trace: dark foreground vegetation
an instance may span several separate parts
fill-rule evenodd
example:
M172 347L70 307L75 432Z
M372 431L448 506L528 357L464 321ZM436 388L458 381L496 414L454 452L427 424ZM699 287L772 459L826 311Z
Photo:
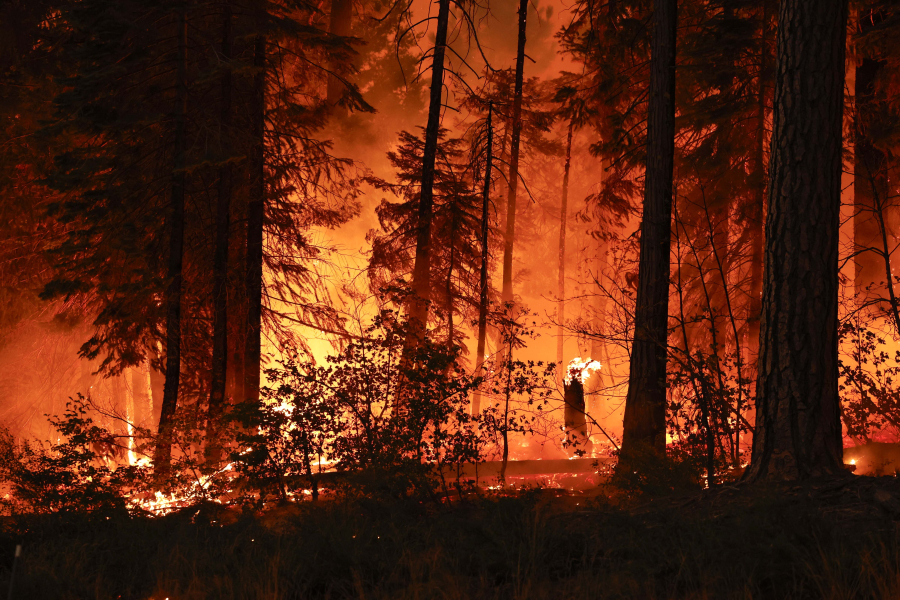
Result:
M532 490L513 495L471 497L450 503L353 499L287 506L262 513L231 511L216 505L196 506L158 519L115 512L28 517L3 521L0 545L5 550L24 543L13 598L119 599L288 598L887 598L900 596L900 538L895 519L900 518L900 482L895 478L852 477L770 487L726 487L711 491L650 499L607 488L591 497L552 490ZM6 551L0 569L0 587L7 590L12 556Z

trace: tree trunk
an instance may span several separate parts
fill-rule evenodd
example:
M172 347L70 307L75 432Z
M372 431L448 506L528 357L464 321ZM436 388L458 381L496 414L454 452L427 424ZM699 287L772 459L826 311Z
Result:
M330 22L330 26L329 30L331 34L344 37L350 36L352 31L352 13L353 5L352 0L332 0L331 5ZM339 78L329 73L327 83L327 94L326 98L328 103L333 106L340 100L344 90L344 85Z
M873 145L869 134L872 124L872 116L878 104L875 96L875 81L886 62L864 57L856 69L855 94L854 210L853 228L856 271L855 276L855 294L859 304L865 304L868 288L873 287L885 276L882 259L873 248L880 249L882 245L879 218L875 213L887 197L887 182L884 153ZM872 28L875 23L881 20L877 13L873 15L870 11L862 11L859 26L862 31ZM881 292L882 285L877 285L877 292Z
M247 257L245 286L247 299L247 324L245 346L243 401L255 403L259 401L261 362L261 335L264 285L263 280L263 236L266 192L265 173L266 66L266 41L265 28L267 24L265 10L261 4L257 7L256 25L257 29L254 52L254 65L253 100L251 122L251 135L252 143L249 159L250 190L247 211Z
M410 317L414 331L423 335L426 328L431 294L430 272L431 266L431 227L432 223L435 169L442 106L444 61L449 18L450 0L440 0L437 27L432 65L432 79L430 88L429 111L425 134L420 200L418 208L416 250L412 284L415 296L411 303Z
M585 393L580 371L569 381L564 381L564 427L566 443L566 451L570 457L587 454L592 450L592 443L587 431Z
M517 193L519 169L518 170L522 124L521 114L523 90L528 0L520 0L518 11L518 40L513 107L513 118L508 182L507 211L502 280L502 299L504 303L513 301L512 275Z
M225 163L219 169L218 195L216 213L216 235L213 270L213 292L214 312L213 345L211 372L211 384L207 418L207 459L215 462L219 459L218 424L225 402L226 380L228 357L228 264L230 221L230 210L233 177L231 163ZM225 160L232 156L231 131L232 77L231 66L231 55L232 17L230 0L224 0L223 5L223 24L222 51L223 71L221 85L222 100L220 123L222 134L220 149Z
M677 0L656 0L654 6L654 26L651 50L650 92L648 110L646 175L641 233L638 283L635 313L635 328L625 409L622 454L627 455L642 447L652 449L661 454L665 454L667 331L674 148L675 116L675 59L677 8Z
M558 326L557 331L557 379L562 382L566 376L566 368L564 364L564 351L565 333L564 329L565 307L565 250L567 223L567 205L572 143L574 130L574 120L569 123L566 148L560 215L560 224L558 254L558 292L557 315Z
M178 35L176 98L174 116L175 135L173 152L174 156L169 229L170 236L168 274L169 283L166 294L167 315L166 324L166 359L165 380L158 432L158 437L154 458L155 473L159 479L166 477L170 467L172 437L179 390L181 361L181 309L185 198L185 145L185 122L187 87L186 82L186 55L187 35L186 6L179 9Z
M751 463L746 478L751 481L797 479L843 472L838 377L838 256L841 177L842 113L847 0L782 0L779 11L777 66L765 250L765 262L756 417Z
M487 119L487 133L486 156L482 203L480 284L479 289L479 305L476 373L480 374L484 361L487 330L489 255L488 239L489 235L489 217L490 195L493 155L493 128L492 121L493 105L489 103L489 109ZM473 394L472 415L478 415L481 411L481 392L477 389Z

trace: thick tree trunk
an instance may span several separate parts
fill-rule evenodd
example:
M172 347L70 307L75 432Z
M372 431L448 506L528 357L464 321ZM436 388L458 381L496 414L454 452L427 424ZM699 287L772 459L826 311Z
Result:
M490 195L493 155L493 127L492 123L493 105L489 103L486 128L487 132L486 155L482 202L481 241L481 257L479 291L479 303L476 372L480 374L484 361L487 330L489 255L488 243L490 220ZM481 411L481 392L477 389L473 395L472 414L477 416Z
M636 299L634 340L632 347L628 389L625 408L622 452L625 456L642 448L651 448L660 454L665 454L665 443L667 333L674 148L675 116L675 59L677 8L677 0L656 0L654 6L654 28L651 49L650 93L648 111L646 176L641 231L638 286Z
M515 235L516 206L518 185L520 144L522 128L522 105L526 36L526 27L528 0L520 0L518 12L518 39L513 106L513 115L508 184L507 209L502 278L502 302L511 302L513 298L512 280L513 254Z
M856 256L855 291L857 302L864 304L867 296L881 293L883 289L879 283L886 276L882 258L878 253L882 247L879 223L880 204L884 203L888 190L884 153L872 144L870 133L873 113L877 106L874 84L885 62L865 57L856 68L855 95L854 206L853 233ZM864 31L871 28L880 18L869 11L863 11L860 17L860 29ZM871 294L866 291L873 287Z
M168 277L169 283L166 294L167 315L166 324L166 365L164 390L154 460L155 473L160 479L166 475L170 467L172 436L180 382L181 354L181 319L182 267L183 261L186 163L185 120L187 91L186 78L186 56L187 34L186 8L182 7L179 12L178 32L176 97L174 117L175 138L173 151L174 157L171 191L171 211L169 217L170 242L169 247Z
M746 475L748 480L781 480L842 473L841 423L838 390L838 257L840 201L842 112L847 0L782 0L779 13L777 63L766 232L765 262L756 417L751 464Z
M352 29L352 13L353 5L352 0L332 0L331 4L330 21L330 33L338 36L347 37L351 35ZM328 103L333 106L340 100L344 90L344 85L339 78L333 75L329 74L327 82L327 94L326 98Z
M264 286L263 277L263 237L266 193L265 170L266 69L266 14L261 5L257 10L256 35L254 53L254 74L251 131L252 146L250 150L249 163L250 192L247 212L247 257L245 286L247 301L247 322L243 370L244 374L244 385L242 401L257 403L259 399L261 368L261 337Z
M230 222L233 176L231 163L226 163L219 168L218 195L216 213L216 235L213 270L213 293L214 311L213 344L210 393L207 417L207 459L215 462L219 459L218 424L225 402L228 355L228 265ZM221 49L223 65L221 87L222 101L220 123L222 135L220 150L225 158L232 156L231 131L232 77L231 67L232 17L230 0L224 0L223 5L223 32Z
M415 331L423 335L427 324L431 287L430 277L431 261L431 228L432 224L435 169L442 106L444 62L449 18L450 0L439 0L438 22L433 55L428 117L425 134L420 200L418 208L416 250L412 284L415 297L411 302L410 318Z
M567 205L571 158L571 152L574 129L574 121L570 121L568 129L561 202L558 253L558 271L557 334L557 377L560 382L566 377L566 370L564 353L565 331L564 325L565 313L565 266L567 219Z

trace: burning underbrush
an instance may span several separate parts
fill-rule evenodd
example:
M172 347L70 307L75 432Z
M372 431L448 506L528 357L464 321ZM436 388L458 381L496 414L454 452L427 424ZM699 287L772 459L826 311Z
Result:
M520 333L510 326L508 352L498 352L478 374L464 369L459 348L423 341L413 351L404 343L410 333L393 312L383 312L363 335L321 366L294 356L267 372L268 383L260 403L232 404L215 428L197 426L196 411L184 411L170 440L172 461L161 468L150 461L162 439L130 423L120 434L100 425L103 415L88 397L76 396L62 415L51 417L56 442L20 442L7 435L2 440L0 471L5 487L1 501L8 514L82 512L113 508L140 514L161 515L205 502L255 510L296 502L345 497L414 498L444 501L487 490L529 487L580 489L595 486L609 473L618 448L616 440L586 422L583 388L578 402L570 402L569 383L565 400L555 397L554 365L514 360L512 350ZM469 397L478 390L482 397L482 411L472 415ZM577 376L599 366L587 361ZM574 426L572 414L581 412Z
M0 555L0 589L13 588L17 598L191 599L208 598L421 598L714 597L719 598L896 597L900 591L900 543L894 525L900 517L900 480L863 478L766 489L735 486L741 472L723 451L716 455L716 489L707 489L708 446L698 427L673 427L667 457L631 455L636 473L613 476L618 439L606 435L583 408L585 371L592 361L576 360L562 398L556 386L554 366L513 360L511 352L497 353L481 374L462 369L457 349L423 343L415 353L404 348L407 331L387 314L323 366L291 358L270 371L261 404L231 406L212 441L190 412L182 414L173 439L170 469L155 469L150 459L159 440L152 432L133 427L128 437L102 426L90 398L74 397L65 413L52 419L57 441L21 443L6 435L0 442L0 474L3 480L0 548L25 547L17 581L10 583L13 562ZM472 415L469 399L476 389L482 393L483 411Z

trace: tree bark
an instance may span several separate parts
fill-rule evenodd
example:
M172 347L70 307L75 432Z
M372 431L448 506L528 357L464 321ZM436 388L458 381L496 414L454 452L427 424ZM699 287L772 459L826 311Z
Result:
M838 377L838 265L843 90L847 0L782 0L779 13L777 63L765 247L765 262L756 415L751 464L745 477L749 480L791 480L843 472Z
M261 366L261 337L264 283L263 278L263 246L266 192L265 171L266 70L266 41L265 28L267 24L265 10L260 1L256 11L257 30L254 47L254 74L251 126L252 145L250 150L249 163L250 190L247 211L247 257L245 286L247 299L247 324L245 346L243 401L255 403L259 401Z
M182 6L179 11L178 22L176 100L174 114L174 127L175 131L174 146L173 176L171 188L171 210L169 218L170 241L169 246L168 277L169 283L166 294L167 315L166 324L166 359L165 380L157 440L154 456L154 471L160 479L168 473L170 466L172 437L179 390L181 361L181 309L184 230L186 162L185 121L187 89L186 80L186 56L187 34L186 7Z
M489 215L490 195L493 155L493 128L492 121L493 105L489 104L486 128L487 128L486 158L482 202L481 241L481 256L479 294L479 305L476 372L480 374L484 361L487 330L489 255L488 239L489 235ZM481 392L476 389L473 395L472 414L477 416L481 411Z
M558 271L557 334L557 379L562 382L566 376L566 367L564 363L564 351L565 333L564 329L565 307L565 263L567 216L567 205L572 143L574 130L574 121L570 121L568 128L561 201L559 241L558 248Z
M666 430L665 425L668 299L670 268L671 217L672 205L675 118L675 63L677 8L677 0L656 0L654 7L654 26L651 50L650 92L648 110L646 173L641 233L638 283L635 313L635 330L630 362L629 387L626 398L622 452L626 456L642 447L652 449L661 454L665 454Z
M519 169L518 170L522 124L521 118L523 90L526 35L526 27L528 0L520 0L518 11L518 39L513 107L513 115L508 184L507 209L502 279L502 299L504 303L513 301L512 277L513 255L515 236L515 228L517 193Z
M213 270L213 294L214 310L213 347L211 371L211 385L207 416L207 459L215 463L219 459L218 422L224 409L228 355L228 264L230 221L233 173L231 164L227 162L219 168L219 176L216 215L216 234ZM221 87L221 114L220 119L221 137L220 150L224 159L229 160L232 153L231 132L232 78L231 66L232 48L232 17L230 0L224 0L223 5L223 30L221 51L223 64Z
M413 274L413 291L415 295L410 304L410 317L414 331L423 335L427 324L431 291L430 273L431 265L431 232L433 209L435 167L442 107L444 62L449 18L450 0L439 0L439 7L437 27L432 65L432 79L430 88L429 111L425 134L420 200L418 208L416 250Z

